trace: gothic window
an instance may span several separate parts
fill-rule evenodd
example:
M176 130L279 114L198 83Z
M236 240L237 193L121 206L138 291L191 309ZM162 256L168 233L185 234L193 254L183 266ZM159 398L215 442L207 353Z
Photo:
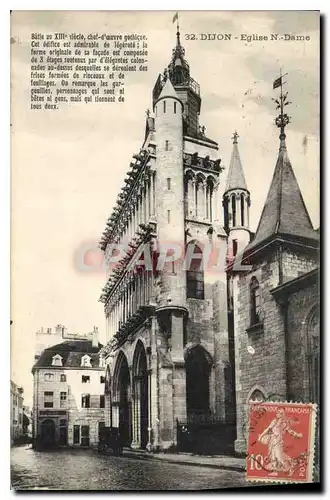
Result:
M260 389L255 389L251 395L249 399L249 401L265 401L265 397L262 391L258 390Z
M236 204L235 195L232 195L231 199L232 205L232 227L235 227L236 223Z
M319 397L319 380L320 376L319 365L319 312L316 308L309 320L308 324L307 339L307 352L308 368L309 390L309 400L314 403L318 403Z
M227 231L229 225L228 208L228 198L227 198L223 201L224 217L224 226Z
M237 253L238 245L237 239L233 239L232 241L233 247L232 246L233 250L233 257L235 257Z
M244 194L241 194L240 198L241 212L241 225L243 226L245 225L244 214Z
M251 279L250 286L250 318L251 326L256 324L260 322L260 289L258 280L254 277Z
M200 248L195 244L193 254L187 274L187 298L204 299L204 272L202 267L203 263L201 256L202 252ZM199 256L194 259L194 255Z

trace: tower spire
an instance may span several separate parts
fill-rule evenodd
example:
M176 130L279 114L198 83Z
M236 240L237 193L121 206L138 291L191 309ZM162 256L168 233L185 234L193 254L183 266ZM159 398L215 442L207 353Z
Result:
M231 190L236 189L240 189L248 191L245 178L243 167L242 165L238 148L238 141L239 135L236 129L232 137L233 144L233 148L230 162L228 172L227 182L226 186L225 193Z
M260 247L272 238L282 237L293 239L299 239L304 238L310 240L317 240L317 234L313 227L307 210L296 178L287 151L285 139L286 139L285 128L290 122L290 116L284 112L286 106L292 103L288 100L288 92L283 92L283 76L281 71L280 77L275 80L273 84L273 89L280 87L280 94L279 98L273 100L279 113L275 120L275 124L280 130L280 146L277 160L272 180L255 235L253 239L246 250L248 252L255 248Z

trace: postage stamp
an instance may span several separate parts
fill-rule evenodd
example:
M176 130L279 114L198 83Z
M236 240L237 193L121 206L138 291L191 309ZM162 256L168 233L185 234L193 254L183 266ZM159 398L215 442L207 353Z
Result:
M313 482L313 465L316 415L317 405L313 404L272 402L256 402L250 402L249 411L249 426L246 477L249 481L292 483Z

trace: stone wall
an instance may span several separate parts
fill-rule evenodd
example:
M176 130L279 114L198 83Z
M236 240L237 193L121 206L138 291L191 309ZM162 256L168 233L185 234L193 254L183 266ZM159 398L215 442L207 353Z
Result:
M276 400L287 400L292 392L288 386L289 379L287 370L289 362L287 355L285 332L285 315L283 307L271 294L271 290L279 285L281 276L281 261L283 270L290 269L290 264L294 264L291 273L295 277L308 271L315 266L315 261L310 257L285 250L281 256L281 250L279 246L269 254L259 259L248 273L235 274L233 287L234 299L235 359L236 389L237 423L237 436L236 447L237 451L245 451L247 435L247 420L248 402L255 390L261 391L264 397ZM250 284L252 277L256 277L260 286L261 316L261 324L257 327L251 329L250 312ZM303 308L292 305L290 314L295 311L293 315L295 324L303 319ZM297 335L293 335L290 341L290 347L293 358L299 348L298 344L302 342ZM297 371L302 357L291 362L295 368L292 373L295 378L299 376ZM297 388L297 381L292 380L292 387Z
M297 291L289 297L288 306L288 344L289 364L288 368L289 374L289 381L288 396L290 400L310 402L310 395L309 386L310 382L309 377L307 359L307 341L309 321L311 314L319 302L319 294L317 285L310 284L310 285Z

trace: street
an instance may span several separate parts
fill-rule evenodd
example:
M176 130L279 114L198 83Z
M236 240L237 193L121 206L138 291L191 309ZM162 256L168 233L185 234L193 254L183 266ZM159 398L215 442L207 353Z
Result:
M106 456L89 449L73 449L44 452L37 452L27 445L13 447L11 451L11 466L12 488L19 490L36 490L40 489L61 490L156 490L191 490L214 489L246 486L245 473L229 470L224 470L201 466L179 465L152 460L133 458L124 456L118 457Z

